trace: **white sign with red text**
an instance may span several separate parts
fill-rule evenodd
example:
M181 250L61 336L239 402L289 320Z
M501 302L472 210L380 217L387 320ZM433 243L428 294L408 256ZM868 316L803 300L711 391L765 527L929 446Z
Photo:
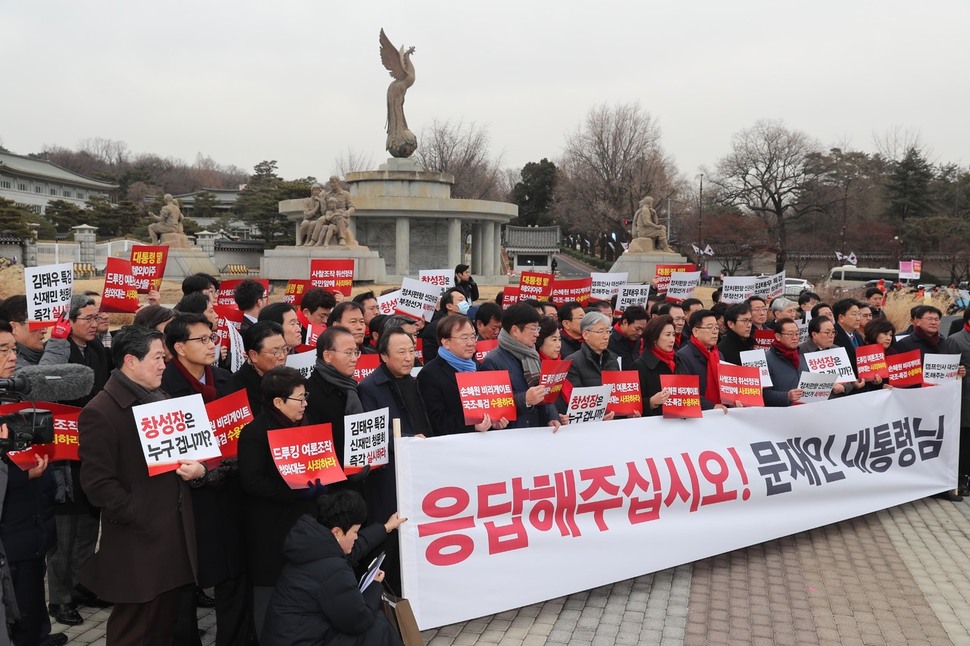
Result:
M399 514L409 520L399 529L405 595L422 630L521 607L683 564L918 499L956 486L960 415L960 387L956 381L931 388L879 390L804 406L707 411L702 418L670 420L656 417L588 423L561 429L538 428L394 440ZM597 567L576 567L594 555ZM664 549L643 549L643 545L663 545ZM839 420L839 424L820 424L819 420Z
M221 449L214 435L202 396L194 394L131 407L150 476L161 474L178 469L180 460L185 459L201 461L221 457Z

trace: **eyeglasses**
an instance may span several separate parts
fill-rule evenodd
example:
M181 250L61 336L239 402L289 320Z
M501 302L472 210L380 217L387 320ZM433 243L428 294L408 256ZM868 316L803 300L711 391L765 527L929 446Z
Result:
M751 312L756 313L765 313L768 311L766 307L759 307L757 308L752 308Z
M836 330L832 329L830 330L821 330L817 333L819 334L828 335L834 335Z
M923 317L922 319L918 319L923 322L928 323L933 322L937 323L940 322L940 318L933 316L931 317Z
M210 343L214 345L218 343L219 339L218 335L214 333L203 336L188 338L185 342L194 341L199 341L204 344L208 344Z
M9 348L0 348L0 356L6 356L11 353L16 353L16 346Z
M532 334L538 334L539 332L539 326L537 325L525 325L522 329L527 332L528 332Z
M288 350L286 346L277 348L260 350L259 352L271 355L274 357L278 358L282 356L287 356Z
M87 316L81 316L77 317L76 321L91 324L89 323L95 322L99 319L99 315L89 315Z
M352 350L340 351L331 349L325 351L339 354L343 354L349 357L358 357L361 355L361 351L357 349Z
M109 319L109 314L105 314L101 313L103 314L98 314L97 317L98 321L108 321Z
M309 394L308 393L304 393L301 397L286 397L287 400L299 401L300 402L305 403L307 402L309 398Z
M594 334L603 335L607 335L610 333L610 329L606 328L608 329L588 329L584 331L587 332Z
M453 340L456 340L463 343L475 342L478 338L474 335L463 335L455 337L449 337Z
M799 332L795 331L797 332L781 332L777 333L779 336L791 338L796 338L799 336Z
M720 329L718 327L715 323L714 325L702 326L698 326L693 329L697 330L704 330L710 332L716 332Z
M735 324L752 324L752 321L753 322L751 318L740 318L735 321Z

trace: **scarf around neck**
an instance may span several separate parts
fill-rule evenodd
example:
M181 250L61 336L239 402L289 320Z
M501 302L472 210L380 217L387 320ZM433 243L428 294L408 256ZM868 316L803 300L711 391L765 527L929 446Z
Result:
M455 355L445 348L441 346L438 351L438 356L444 360L458 372L475 372L477 367L473 359L463 359Z
M772 346L779 355L790 363L796 370L799 369L800 363L799 353L797 349L789 349L776 339L773 341Z
M167 394L160 388L153 390L149 390L138 384L125 375L119 368L112 371L111 376L135 395L137 402L141 404L163 401L169 398Z
M363 412L362 404L358 393L358 384L354 379L337 372L334 367L318 359L316 363L315 369L324 381L332 385L345 392L346 398L344 414L358 414Z
M706 386L705 397L715 404L721 404L719 386L719 353L716 345L709 350L692 335L689 340L705 359L707 363L706 378Z
M661 349L655 345L649 348L653 355L662 362L666 364L670 370L672 375L675 371L675 353L673 350L668 352Z
M527 346L516 340L507 332L503 328L498 335L499 347L510 353L518 359L522 366L525 379L530 387L538 385L541 371L541 362L537 350L533 347Z
M938 350L941 341L941 337L938 331L933 335L928 335L919 328L914 327L913 334L916 337L926 342L934 351Z
M195 393L201 394L204 402L209 403L218 398L217 391L214 382L214 378L213 371L211 366L205 366L204 371L204 383L194 377L182 363L175 357L172 362L178 371L187 382Z

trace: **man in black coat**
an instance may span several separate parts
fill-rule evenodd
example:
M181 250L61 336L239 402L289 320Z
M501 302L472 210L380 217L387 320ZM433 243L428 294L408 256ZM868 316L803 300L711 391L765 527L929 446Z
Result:
M343 465L345 415L364 412L358 391L358 387L353 377L360 351L354 335L346 327L332 325L319 336L317 344L317 362L307 384L308 403L306 418L310 424L330 423L335 449L339 462Z
M718 343L719 356L722 360L736 365L741 365L740 352L750 350L755 346L755 341L752 335L752 320L750 306L746 303L737 303L729 306L725 312L724 319L726 330L724 337Z
M253 416L258 416L262 410L262 395L260 387L263 374L274 367L285 365L288 349L284 336L284 330L278 323L271 321L261 321L251 326L242 336L245 352L248 360L237 372L232 374L232 383L233 391L245 388Z
M630 368L635 360L639 357L643 349L642 336L648 320L648 314L642 306L631 306L624 311L619 321L614 327L609 338L608 349L620 359L620 368L625 370Z
M835 345L845 348L851 365L855 368L856 364L856 348L865 343L858 331L861 321L858 301L850 298L840 300L833 304L832 309L835 320Z
M580 326L582 320L585 312L581 304L576 301L570 301L559 307L558 314L558 318L561 330L561 356L566 357L578 351L583 342Z

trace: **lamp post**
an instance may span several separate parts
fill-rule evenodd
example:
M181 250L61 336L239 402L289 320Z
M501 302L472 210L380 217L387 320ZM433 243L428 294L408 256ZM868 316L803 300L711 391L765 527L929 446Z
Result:
M703 182L704 174L701 173L697 176L700 182L699 187L698 212L698 244L703 250L703 214L702 210L703 196Z

